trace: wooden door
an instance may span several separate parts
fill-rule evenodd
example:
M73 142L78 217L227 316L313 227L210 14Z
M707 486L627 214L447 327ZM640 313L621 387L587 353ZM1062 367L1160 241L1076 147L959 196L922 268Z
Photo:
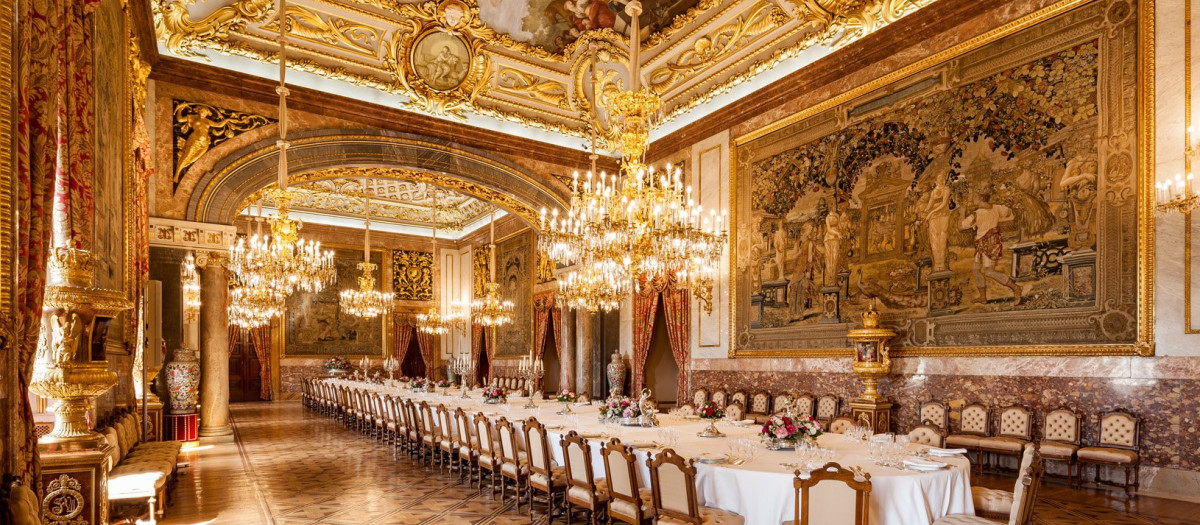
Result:
M253 348L248 336L244 335L235 340L229 362L229 386L231 402L261 401L261 365L256 353Z

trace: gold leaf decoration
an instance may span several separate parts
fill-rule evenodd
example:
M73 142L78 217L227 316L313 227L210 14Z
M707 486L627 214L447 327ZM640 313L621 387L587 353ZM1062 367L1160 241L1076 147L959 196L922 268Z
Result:
M432 252L411 250L394 250L393 255L393 267L392 271L394 296L396 300L406 300L429 301L433 300L433 279L432 274L433 256Z
M177 189L187 169L212 148L245 132L276 122L276 120L268 117L221 108L201 103L173 100L173 144L174 162L172 184L172 192Z

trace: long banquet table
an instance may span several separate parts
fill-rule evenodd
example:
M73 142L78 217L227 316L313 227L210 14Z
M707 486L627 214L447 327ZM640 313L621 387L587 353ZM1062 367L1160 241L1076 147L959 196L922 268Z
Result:
M870 521L878 525L907 525L928 524L948 514L974 514L969 477L969 461L963 457L938 458L951 466L947 469L930 472L920 472L875 465L869 456L866 444L838 434L826 433L818 438L819 446L835 450L834 461L845 467L858 466L871 475ZM795 462L796 456L792 451L772 451L764 449L751 461L736 465L728 463L709 464L697 462L697 495L700 504L734 512L744 517L747 525L776 524L794 518L795 495L792 470L781 464ZM554 462L562 465L562 449L557 445L562 435L573 429L588 438L592 449L593 470L598 478L603 476L604 466L599 451L601 437L614 430L598 421L598 405L573 406L576 416L557 415L563 404L542 400L536 409L521 408L529 398L511 397L505 404L484 404L478 390L465 399L453 388L448 395L438 392L414 392L405 388L343 379L325 379L336 384L426 402L432 407L442 404L452 411L460 407L471 416L479 412L494 419L502 416L516 423L532 416L546 426ZM730 443L740 438L757 438L759 427L755 425L741 427L728 423L718 423L724 438L702 438L697 435L708 423L660 413L659 426L676 429L679 437L674 449L683 456L722 455L730 451ZM649 445L661 439L657 428L622 427L616 432L623 443ZM826 523L847 510L844 505L821 506L821 498L815 498L811 516L815 523ZM649 470L645 459L660 449L651 446L637 447L640 486L649 487Z

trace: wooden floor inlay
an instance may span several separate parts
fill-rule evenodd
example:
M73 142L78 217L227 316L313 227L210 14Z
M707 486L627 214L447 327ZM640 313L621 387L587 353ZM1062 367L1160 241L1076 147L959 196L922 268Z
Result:
M304 410L298 402L235 404L232 408L237 443L217 445L187 452L180 458L191 465L183 470L163 524L172 525L266 525L333 524L356 525L416 524L529 524L526 508L520 513L460 482L457 476L412 463L407 456L395 454L391 447L344 429L339 423ZM1115 525L1167 525L1200 524L1200 504L1144 497L1126 499L1123 494L1105 490L1077 490L1049 483L1042 490L1035 520L1038 525L1110 524ZM976 481L993 488L1012 487L1012 478L985 477Z

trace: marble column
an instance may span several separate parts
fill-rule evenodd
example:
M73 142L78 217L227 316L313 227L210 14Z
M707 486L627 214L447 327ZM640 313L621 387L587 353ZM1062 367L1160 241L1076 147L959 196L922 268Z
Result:
M580 309L576 316L576 348L582 364L582 384L581 392L591 397L593 396L593 385L595 381L593 357L594 337L594 314ZM597 396L602 392L596 392Z
M200 422L199 434L203 441L210 442L233 441L229 410L229 333L227 311L227 296L228 292L226 270L221 263L210 258L200 272L201 292L200 341L201 345Z
M561 331L558 343L561 368L560 375L560 388L569 388L577 392L582 390L575 381L576 375L576 368L575 313L574 309L564 308L559 312L560 318Z

